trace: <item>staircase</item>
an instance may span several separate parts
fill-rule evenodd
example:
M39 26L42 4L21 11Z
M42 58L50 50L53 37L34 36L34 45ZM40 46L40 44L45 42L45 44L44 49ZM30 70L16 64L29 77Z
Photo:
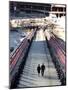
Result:
M19 80L19 85L18 83L17 88L22 88L31 87L46 86L52 86L61 85L61 83L58 77L58 75L54 65L51 58L47 45L45 37L42 29L41 29L38 31L37 32L36 36L33 41L28 55L24 69L24 71L23 69ZM37 68L38 64L42 65L43 62L46 68L44 74L43 78L41 74L41 72L39 76L38 77Z

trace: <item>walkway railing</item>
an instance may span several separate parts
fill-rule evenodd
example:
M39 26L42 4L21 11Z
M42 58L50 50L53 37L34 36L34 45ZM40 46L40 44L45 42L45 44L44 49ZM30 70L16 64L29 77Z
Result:
M23 58L25 57L26 53L27 52L30 45L31 41L35 34L36 30L32 31L28 34L28 36L23 39L23 40L17 48L10 56L10 66L9 64L10 72L10 87L11 85L15 79L16 75L17 73L18 75L18 70L21 63L22 62L24 62L24 59Z
M65 84L66 76L66 67L65 69L66 65L66 55L64 54L65 52L65 50L63 54L62 49L62 48L60 44L57 42L56 37L51 36L50 40L47 39L48 46L53 59L53 61L55 65L57 71L60 79L62 83L63 86Z

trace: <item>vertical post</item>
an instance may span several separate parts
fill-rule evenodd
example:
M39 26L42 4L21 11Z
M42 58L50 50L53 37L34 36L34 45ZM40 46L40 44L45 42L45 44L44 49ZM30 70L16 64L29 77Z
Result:
M14 5L14 16L16 16L16 5Z
M44 18L45 16L45 6L44 8Z
M57 9L57 17L59 17L59 11L58 7L56 7Z
M64 12L64 6L63 9L63 17L64 15L65 10Z
M50 14L52 15L53 14L53 10L52 9L54 5L52 3L51 8L51 10Z
M50 15L52 12L52 6L51 4L51 8Z
M52 4L51 6L51 13L52 11Z
M31 6L31 15L32 13L32 4Z

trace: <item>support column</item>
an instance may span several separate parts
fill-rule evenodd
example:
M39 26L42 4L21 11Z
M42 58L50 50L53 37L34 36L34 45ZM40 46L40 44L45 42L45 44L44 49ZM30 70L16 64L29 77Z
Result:
M14 8L13 6L14 12L14 16L16 16L17 5L18 4L14 3Z
M31 14L32 12L32 4L31 6Z
M58 17L60 17L59 10L57 7L57 11Z
M63 15L64 17L64 13L65 11L63 6L63 8Z

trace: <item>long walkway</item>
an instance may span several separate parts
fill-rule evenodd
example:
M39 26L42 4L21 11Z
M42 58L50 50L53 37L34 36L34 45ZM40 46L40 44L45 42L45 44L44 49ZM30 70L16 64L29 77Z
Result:
M22 72L19 82L18 87L17 85L18 88L29 87L46 86L48 86L61 85L61 83L59 79L58 80L58 75L53 63L48 49L47 46L46 40L44 36L43 30L41 29L38 31L37 32L35 39L33 41L28 55L24 69ZM44 63L46 67L43 78L40 73L40 76L38 76L37 69L38 64L42 65L40 64Z

